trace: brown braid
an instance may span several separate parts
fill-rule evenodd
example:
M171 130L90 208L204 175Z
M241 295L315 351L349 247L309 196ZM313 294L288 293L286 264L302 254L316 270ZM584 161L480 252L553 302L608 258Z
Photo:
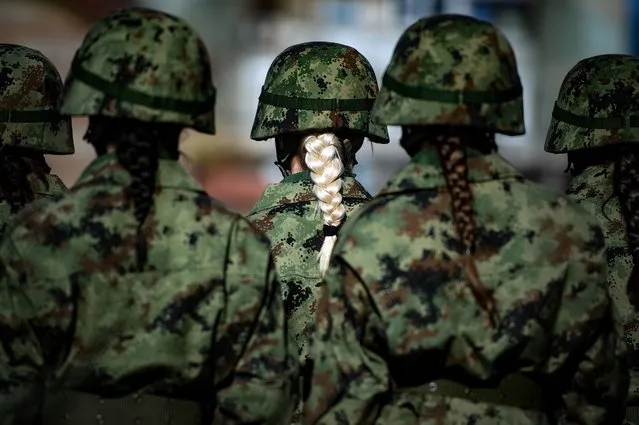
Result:
M443 136L436 144L444 170L444 174L452 202L453 216L456 230L464 245L464 266L470 290L482 309L487 312L493 327L497 326L498 318L493 290L483 285L479 277L475 263L474 256L476 241L476 229L473 205L473 198L471 189L468 179L468 167L466 154L459 137Z

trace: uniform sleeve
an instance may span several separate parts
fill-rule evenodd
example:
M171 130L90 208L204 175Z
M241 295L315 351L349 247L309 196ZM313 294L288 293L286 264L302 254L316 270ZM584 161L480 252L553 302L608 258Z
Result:
M607 270L603 236L592 238L603 243L592 243L585 249L573 249L572 262L568 271L561 306L557 315L550 367L555 370L553 381L569 383L561 392L563 403L557 410L557 419L559 424L621 424L623 420L629 382L626 348L621 338L620 323L613 310L606 283ZM598 228L591 231L599 234Z
M46 361L45 354L40 347L48 342L38 339L51 335L47 340L53 341L61 335L61 331L69 324L64 294L62 288L52 288L51 292L47 292L41 284L36 283L27 285L25 276L33 267L18 251L14 245L10 236L7 233L0 247L0 417L0 424L27 423L22 415L32 414L37 410L32 407L37 404L44 388L42 371ZM62 342L59 338L57 345L51 347L51 353L61 347ZM54 295L62 296L57 301Z
M304 424L365 424L374 422L382 406L382 401L390 391L390 377L384 354L387 342L380 315L371 300L368 290L356 272L337 254L331 262L331 267L325 278L325 283L316 313L316 321L310 343L312 357L314 361L310 394L304 406Z
M288 425L298 399L293 392L293 383L297 381L299 369L294 345L288 342L285 316L278 282L270 252L268 241L243 219L237 222L229 246L226 276L226 314L222 321L215 344L216 363L231 365L232 373L229 377L222 376L217 388L217 407L213 424L279 424Z

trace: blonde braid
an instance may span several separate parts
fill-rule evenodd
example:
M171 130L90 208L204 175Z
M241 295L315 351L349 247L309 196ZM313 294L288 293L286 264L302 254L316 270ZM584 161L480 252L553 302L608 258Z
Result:
M340 226L346 215L346 210L342 202L342 175L345 169L340 153L343 148L342 142L336 135L329 133L317 135L310 135L304 139L303 146L306 152L305 157L305 162L310 171L310 175L314 184L313 191L319 202L319 206L323 214L325 237L319 255L319 265L320 271L323 276L328 268L331 254L336 242L336 229Z

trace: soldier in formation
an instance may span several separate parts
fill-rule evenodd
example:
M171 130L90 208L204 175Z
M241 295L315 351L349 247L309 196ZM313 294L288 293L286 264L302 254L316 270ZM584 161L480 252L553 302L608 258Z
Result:
M213 134L215 94L206 47L192 29L178 18L151 10L134 8L110 14L92 27L75 56L62 98L61 111L64 115L90 117L86 139L99 155L87 168L68 195L22 212L6 231L0 250L0 300L2 343L0 350L0 419L23 406L42 406L42 425L100 423L201 424L220 423L287 424L296 402L291 393L297 374L295 348L287 343L280 291L267 240L245 220L205 194L178 164L178 138L185 127ZM33 385L43 382L48 390L43 401Z
M66 187L59 177L50 173L51 169L46 162L44 154L68 155L74 153L74 149L70 118L60 116L57 103L63 87L62 79L54 65L40 52L23 46L8 44L0 44L0 218L0 235L9 222L21 209L37 199L54 197L67 191Z
M370 111L378 91L376 76L368 60L352 47L329 42L312 42L291 46L280 54L273 62L266 76L250 138L258 141L274 138L278 166L284 177L282 181L268 186L248 217L270 240L274 259L281 282L290 335L297 345L302 363L310 367L307 350L308 327L312 323L318 291L340 228L348 216L369 199L370 195L356 179L353 170L356 154L363 144L365 136L375 143L389 143L387 128L370 122Z
M371 115L376 124L402 126L401 145L412 158L342 229L318 306L312 352L315 362L311 394L305 405L306 424L394 424L535 425L557 423L592 424L621 424L627 388L625 350L616 328L606 285L605 244L597 220L567 198L530 183L498 154L494 134L524 135L522 89L513 50L505 37L489 23L465 16L444 15L420 20L405 31L398 42Z
M639 58L626 55L610 54L583 59L570 70L564 80L552 113L552 119L545 143L545 150L556 154L567 153L570 172L574 176L566 193L597 218L603 230L607 246L606 255L608 266L608 286L629 351L630 367L630 385L626 421L631 424L639 424L639 318L637 311L639 304L639 177L639 91Z

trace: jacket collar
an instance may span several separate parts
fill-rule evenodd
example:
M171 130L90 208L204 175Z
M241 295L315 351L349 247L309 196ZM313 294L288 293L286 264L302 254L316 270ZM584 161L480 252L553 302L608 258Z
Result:
M434 188L446 186L445 180L438 152L434 149L425 149L414 156L408 164L393 176L378 194L382 194ZM466 149L469 170L468 178L471 183L478 183L488 181L520 178L524 178L517 170L498 154L484 155L477 151L470 149Z
M253 208L250 214L265 210L271 209L275 206L289 204L312 202L317 200L312 191L313 185L309 171L303 171L286 177L278 183L267 185L261 197ZM343 199L349 199L366 200L370 199L370 195L358 181L352 176L342 176L342 195Z

